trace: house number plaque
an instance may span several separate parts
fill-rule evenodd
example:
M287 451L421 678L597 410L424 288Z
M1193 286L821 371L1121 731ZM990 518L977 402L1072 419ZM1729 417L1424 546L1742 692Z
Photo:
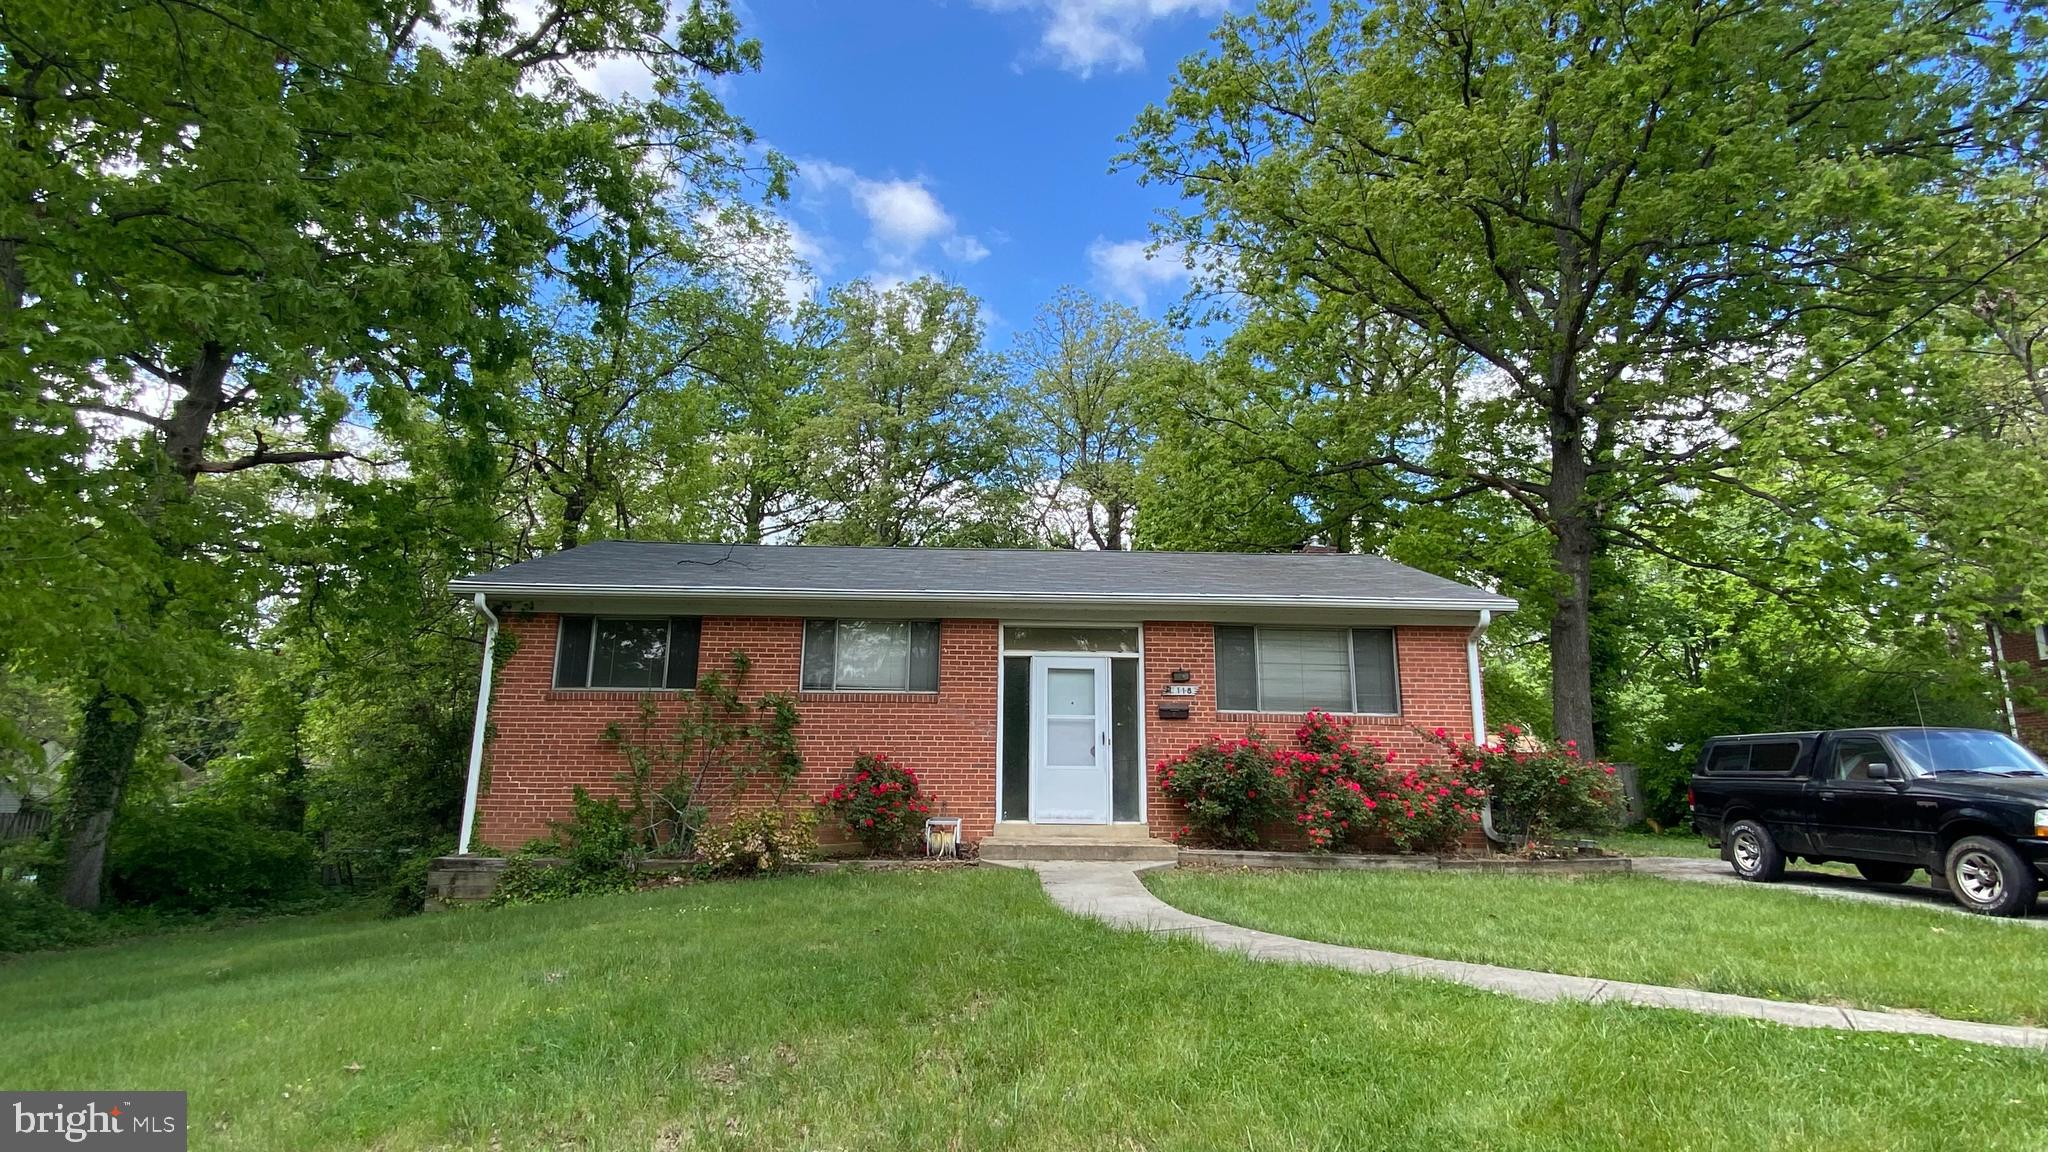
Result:
M1164 688L1164 696L1185 697L1198 695L1198 686L1191 684L1170 684Z

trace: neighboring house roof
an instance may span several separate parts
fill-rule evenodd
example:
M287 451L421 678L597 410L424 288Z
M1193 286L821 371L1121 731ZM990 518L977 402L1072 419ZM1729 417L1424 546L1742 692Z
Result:
M768 601L934 602L1087 606L1176 605L1398 609L1469 613L1512 611L1516 601L1375 556L1331 553L1218 553L756 545L602 541L555 553L450 583L451 590L495 598L666 597Z

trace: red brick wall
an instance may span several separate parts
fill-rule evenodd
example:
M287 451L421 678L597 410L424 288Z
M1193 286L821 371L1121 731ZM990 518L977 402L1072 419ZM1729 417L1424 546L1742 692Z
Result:
M2015 691L2015 713L2022 740L2038 752L2048 753L2048 710L2030 706L2027 702L2048 699L2048 665L2042 661L2033 628L2001 630L2003 659L2012 666L2006 672Z
M940 691L931 693L800 693L802 622L799 618L707 617L703 621L699 672L725 668L733 651L744 650L753 663L742 692L749 699L769 691L797 694L805 769L792 792L792 802L806 804L844 775L858 751L884 751L916 769L937 796L936 814L963 816L963 835L972 842L990 833L994 814L998 633L995 621L947 620L941 627ZM579 784L595 795L616 793L623 757L600 737L608 724L636 725L642 692L552 689L556 618L549 613L507 618L504 625L520 642L499 673L491 710L495 734L488 753L488 790L479 800L478 838L492 848L510 850L547 832L547 822L567 815L572 787ZM668 733L685 700L680 692L653 692L660 715L656 732ZM767 791L757 780L740 803L743 808L766 804ZM707 782L713 799L730 795L730 779Z
M703 620L700 670L722 669L735 649L746 651L754 666L742 691L750 698L769 691L797 694L801 723L797 732L807 765L791 796L804 805L843 776L857 751L884 751L915 768L938 797L940 814L962 816L965 839L976 842L994 830L999 626L990 620L947 620L942 625L939 693L800 693L801 619L709 616ZM478 842L507 851L547 832L548 821L565 817L574 785L598 795L617 792L622 755L600 737L608 724L636 725L642 692L552 689L556 620L552 613L506 617L503 628L518 640L517 650L498 671L491 712L494 735L487 754L488 784L479 801ZM1170 835L1182 825L1179 811L1151 782L1150 764L1212 735L1236 735L1255 725L1279 742L1288 743L1300 715L1217 712L1212 624L1153 621L1144 625L1144 700L1148 816L1155 835ZM1463 736L1472 725L1463 627L1403 627L1396 631L1401 717L1358 717L1354 731L1390 745L1401 763L1425 758L1427 747L1413 729L1441 726ZM686 698L677 692L657 692L657 733L669 731ZM1194 698L1162 695L1175 668L1186 668L1200 691ZM1155 714L1160 703L1188 704L1190 720L1161 720ZM744 808L766 803L766 791L758 782L740 802ZM713 798L729 796L730 781L710 781Z
M1170 836L1185 824L1181 807L1160 792L1150 766L1212 736L1240 736L1256 726L1277 746L1294 747L1293 732L1301 725L1303 714L1224 712L1218 711L1212 623L1158 622L1144 625L1148 821L1156 836ZM1415 730L1442 727L1459 737L1470 733L1472 718L1466 648L1469 629L1450 627L1399 627L1395 634L1401 715L1392 717L1361 716L1348 718L1358 739L1375 739L1390 748L1396 764L1443 758ZM1186 669L1200 689L1195 697L1167 699L1162 695L1174 669ZM1161 702L1190 705L1188 720L1161 720L1156 713Z

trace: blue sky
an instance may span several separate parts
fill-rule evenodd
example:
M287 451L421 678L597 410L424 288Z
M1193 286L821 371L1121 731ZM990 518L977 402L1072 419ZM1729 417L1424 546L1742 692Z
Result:
M748 33L763 42L764 68L722 87L732 108L801 169L790 202L780 207L803 253L827 285L866 275L886 282L928 271L956 280L980 296L991 310L991 342L1002 343L1062 284L1074 283L1161 315L1184 290L1177 260L1143 260L1148 223L1170 190L1140 187L1134 174L1109 172L1119 137L1147 103L1162 100L1177 61L1200 48L1225 9L1221 0L750 0L739 8Z

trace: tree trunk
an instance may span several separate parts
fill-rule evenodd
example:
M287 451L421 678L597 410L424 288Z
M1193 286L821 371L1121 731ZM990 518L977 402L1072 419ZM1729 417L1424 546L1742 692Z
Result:
M1553 556L1558 578L1548 637L1551 662L1553 722L1557 740L1575 740L1581 754L1591 758L1596 752L1592 694L1592 660L1590 638L1590 609L1595 536L1586 497L1589 469L1578 421L1564 413L1552 416L1552 463L1548 504L1554 536Z
M563 550L573 549L579 545L582 523L592 502L585 485L579 484L564 494L563 518L558 540L559 547Z
M102 901L107 843L143 730L142 702L100 686L81 714L78 742L73 753L64 818L65 866L62 888L63 902L76 909L96 909Z
M146 715L145 702L97 682L81 717L79 744L71 766L63 834L65 849L64 901L74 908L93 909L101 902L106 849L123 790L131 774ZM224 385L234 354L210 341L182 375L182 392L159 430L159 444L176 485L161 486L137 512L155 531L161 526L166 503L188 498L204 463L212 422L227 403ZM153 630L168 606L161 592L151 597L143 626ZM166 558L175 557L185 545L158 532L157 545Z

